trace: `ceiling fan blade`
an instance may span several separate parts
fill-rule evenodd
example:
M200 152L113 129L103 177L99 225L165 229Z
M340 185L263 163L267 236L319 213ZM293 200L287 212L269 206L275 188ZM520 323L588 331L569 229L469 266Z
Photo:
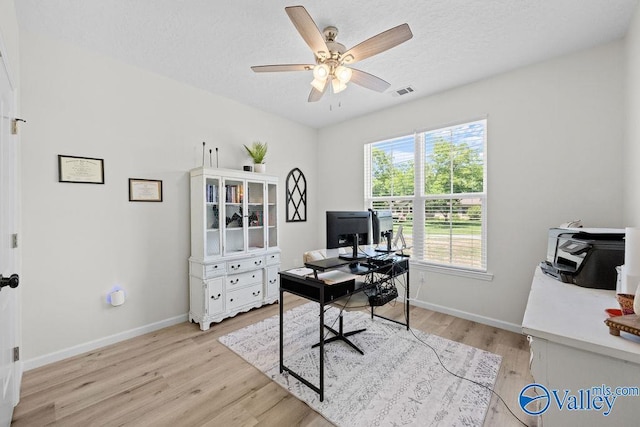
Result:
M327 57L329 50L325 42L324 37L311 17L303 6L292 6L290 7L285 7L285 10L292 22L304 40L314 53L315 57Z
M373 75L360 70L355 69L351 68L352 74L350 82L375 91L379 92L383 92L390 87L390 83L389 83L384 80Z
M313 87L310 93L308 98L308 102L316 102L320 100L326 91L329 85L328 80L330 79L324 80L324 84L322 92Z
M412 38L413 36L408 24L405 23L381 33L366 40L346 51L342 56L344 63L351 64L390 49Z
M315 65L311 64L280 64L278 65L270 65L252 66L251 68L254 72L258 73L263 72L273 72L296 71L309 71L313 69Z

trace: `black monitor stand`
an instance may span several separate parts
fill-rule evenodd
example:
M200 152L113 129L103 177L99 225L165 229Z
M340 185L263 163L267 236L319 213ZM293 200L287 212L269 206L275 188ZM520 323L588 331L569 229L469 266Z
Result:
M382 236L386 238L386 240L387 244L385 249L378 248L374 249L378 252L385 252L390 253L388 252L393 252L392 247L392 231L388 231L383 233L382 232Z
M358 234L353 234L353 240L352 253L351 255L345 254L339 256L340 259L349 260L354 261L355 264L361 257L359 255L359 238Z

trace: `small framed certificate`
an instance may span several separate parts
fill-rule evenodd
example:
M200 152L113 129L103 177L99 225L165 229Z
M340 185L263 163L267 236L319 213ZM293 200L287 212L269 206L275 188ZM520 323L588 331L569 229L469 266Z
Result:
M62 155L58 155L59 177L59 182L77 183L104 184L104 163L103 159L92 158Z
M161 202L163 201L162 186L162 181L160 180L139 179L135 178L129 178L129 201Z

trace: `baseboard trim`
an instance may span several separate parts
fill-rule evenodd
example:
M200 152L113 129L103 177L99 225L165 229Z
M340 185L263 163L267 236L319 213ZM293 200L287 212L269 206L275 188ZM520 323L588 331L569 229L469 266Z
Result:
M467 312L448 307L417 300L411 299L409 304L426 309L447 314L468 320L502 329L516 333L522 334L522 326L517 324L512 323Z
M71 357L109 345L177 324L188 321L188 314L181 315L146 325L126 331L61 350L41 356L29 359L23 361L23 368L24 372Z
M112 335L41 356L29 359L23 361L22 368L24 372L68 358L138 336L180 323L188 321L188 314L184 314L178 316ZM419 307L430 310L447 314L468 320L510 331L515 333L522 334L522 326L520 325L459 310L448 307L411 299L409 304Z

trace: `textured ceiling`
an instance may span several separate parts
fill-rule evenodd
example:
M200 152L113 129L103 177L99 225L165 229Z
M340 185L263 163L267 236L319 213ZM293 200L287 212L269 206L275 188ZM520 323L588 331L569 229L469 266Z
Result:
M168 77L316 128L325 126L481 79L526 65L612 41L624 37L638 0L449 0L355 1L333 0L315 1L249 0L15 0L18 19L21 29L73 43ZM338 40L348 48L376 34L403 23L408 23L414 35L408 42L358 63L356 67L390 82L392 87L384 93L377 93L352 84L340 94L328 94L318 103L307 103L312 77L310 72L253 73L249 66L285 63L313 63L313 55L285 13L284 7L299 4L304 5L321 30L330 24L339 29ZM401 97L391 95L395 90L408 85L416 91Z

